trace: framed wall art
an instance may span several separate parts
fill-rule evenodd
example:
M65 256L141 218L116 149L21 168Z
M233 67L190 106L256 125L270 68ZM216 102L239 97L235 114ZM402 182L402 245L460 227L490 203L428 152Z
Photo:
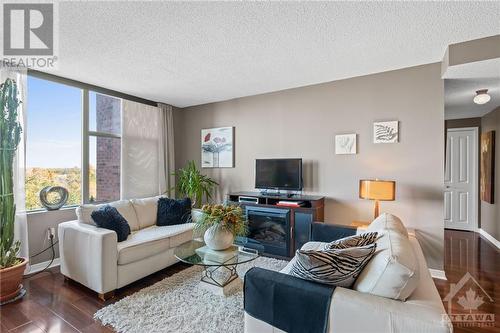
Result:
M230 168L234 167L234 146L233 142L234 132L234 127L218 127L220 128L201 129L201 168Z
M336 135L335 138L335 152L337 155L342 154L356 154L357 152L356 141L356 134L345 134L341 135Z
M387 121L385 122L374 122L373 127L373 143L397 143L399 139L399 121Z
M494 202L494 189L495 147L495 131L490 131L481 134L481 138L480 173L480 194L481 200L491 204L495 203Z

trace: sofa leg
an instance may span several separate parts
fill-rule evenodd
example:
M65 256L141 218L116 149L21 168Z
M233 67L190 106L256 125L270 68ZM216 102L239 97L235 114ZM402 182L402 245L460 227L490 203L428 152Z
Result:
M106 293L99 293L98 296L100 300L105 301L106 301L114 297L114 292L115 294L114 290Z

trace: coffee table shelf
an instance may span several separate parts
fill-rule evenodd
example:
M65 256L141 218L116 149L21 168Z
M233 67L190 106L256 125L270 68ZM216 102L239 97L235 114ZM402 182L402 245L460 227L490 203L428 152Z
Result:
M195 239L179 245L174 251L175 257L182 262L203 267L202 278L201 276L200 286L217 294L227 296L242 282L237 273L237 266L254 260L260 256L255 249L250 249L235 245L228 250L218 252L213 250L207 249L203 239Z

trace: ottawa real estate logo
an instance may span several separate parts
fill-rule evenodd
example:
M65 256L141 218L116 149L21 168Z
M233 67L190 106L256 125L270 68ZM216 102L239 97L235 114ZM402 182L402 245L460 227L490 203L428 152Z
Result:
M58 42L57 15L57 3L47 2L28 3L16 2L14 3L2 3L2 42L3 52L0 67L17 67L39 69L54 69L57 63L57 48Z
M494 303L493 299L468 271L459 281L458 283L450 285L450 290L443 300L447 305L448 320L452 322L457 327L495 327L495 314L486 312L480 309L488 303Z

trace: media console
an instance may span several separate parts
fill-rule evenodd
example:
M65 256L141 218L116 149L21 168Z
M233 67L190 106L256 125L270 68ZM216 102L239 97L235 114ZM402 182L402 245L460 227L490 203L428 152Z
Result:
M312 222L324 222L324 196L295 195L291 197L278 196L274 196L270 193L266 194L259 192L236 192L227 194L227 198L230 203L239 204L244 208L249 224L249 234L250 242L245 246L256 248L265 255L286 258L293 258L294 252L310 239L310 228Z

